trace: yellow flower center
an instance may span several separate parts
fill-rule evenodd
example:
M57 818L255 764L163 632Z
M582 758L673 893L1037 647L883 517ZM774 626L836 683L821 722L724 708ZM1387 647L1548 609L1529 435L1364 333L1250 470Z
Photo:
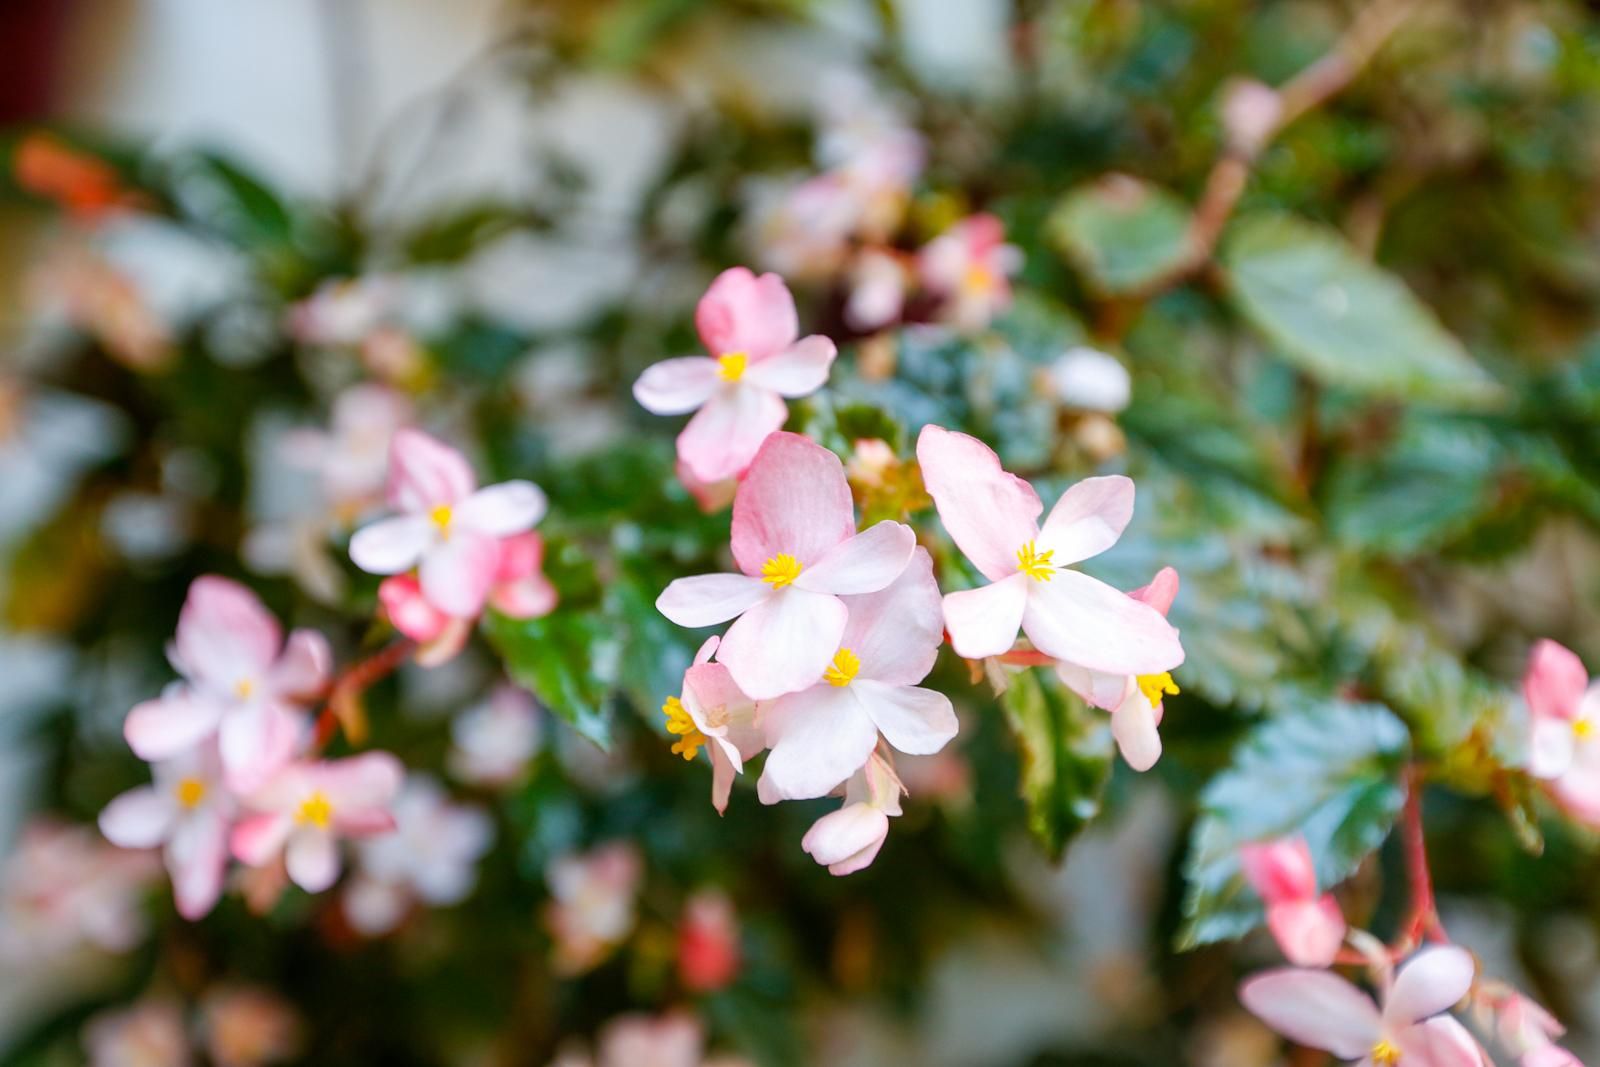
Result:
M1378 1042L1371 1051L1370 1058L1374 1063L1383 1067L1392 1067L1401 1061L1401 1049L1389 1040L1385 1039Z
M1594 733L1594 723L1590 720L1586 718L1574 720L1571 729L1575 738L1581 741L1590 739Z
M667 728L668 733L681 738L670 747L672 752L681 756L687 761L693 760L701 747L707 744L707 739L699 730L678 697L668 697L661 710L667 719Z
M301 803L295 815L296 822L314 826L319 829L325 830L330 826L333 813L332 805L324 793L319 790L314 792Z
M452 507L447 504L441 504L432 508L429 513L429 517L438 529L441 535L447 536L452 519Z
M718 371L719 377L728 382L738 382L745 373L748 363L748 355L743 350L724 354L718 357L719 366Z
M769 558L761 568L762 579L771 584L776 590L791 585L802 572L802 564L792 555L785 553Z
M963 274L962 285L967 292L974 295L988 292L994 285L994 279L993 274L986 265L980 262L976 262L969 265Z
M850 648L840 648L824 675L824 679L834 687L848 686L858 674L861 664L859 657Z
M1138 687L1153 708L1162 702L1163 695L1177 695L1181 691L1168 671L1157 674L1138 676L1137 681Z
M1038 553L1034 542L1030 540L1018 549L1016 553L1019 569L1023 573L1038 581L1048 581L1054 576L1054 569L1052 565L1053 549Z
M179 782L176 791L178 802L184 809L193 810L201 804L207 793L207 785L202 781L192 777L186 777Z
M253 680L249 678L241 678L235 683L234 690L237 699L244 701L250 699L255 689L255 684Z

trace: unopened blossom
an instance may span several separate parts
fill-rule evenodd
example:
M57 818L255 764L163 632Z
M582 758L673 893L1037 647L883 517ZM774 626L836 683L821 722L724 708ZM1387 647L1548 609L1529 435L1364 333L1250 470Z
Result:
M267 1067L291 1060L298 1055L303 1044L303 1024L295 1009L277 993L260 987L225 985L208 990L201 1003L199 1033L211 1063L218 1067Z
M439 610L424 594L421 583L415 574L402 574L385 578L378 587L378 600L384 615L399 632L417 643L416 662L423 667L440 666L457 656L470 638L475 620L471 618L458 618Z
M940 597L928 551L918 546L901 575L881 592L845 597L849 618L838 647L827 669L806 689L779 697L762 706L759 722L770 750L758 788L763 802L824 796L865 765L881 737L896 750L922 756L938 751L956 735L959 726L950 699L942 693L918 685L933 668L944 633Z
M1169 671L1146 675L1117 675L1062 661L1055 666L1059 678L1090 705L1110 710L1113 736L1124 759L1134 770L1142 772L1150 769L1158 761L1163 749L1158 728L1164 715L1164 696L1180 692ZM1128 594L1132 599L1149 606L1166 616L1178 592L1179 578L1175 570L1169 567L1161 569L1149 584Z
M1311 852L1301 836L1241 847L1240 858L1245 876L1267 907L1267 925L1288 961L1300 967L1327 967L1333 963L1343 942L1347 925L1332 894L1319 894Z
M543 731L539 710L531 695L520 688L507 683L496 687L483 702L458 715L451 723L452 746L448 756L448 765L452 774L461 781L480 786L502 787L515 783L526 775L530 763L541 747Z
M205 575L191 584L168 657L184 681L171 687L160 697L136 706L125 721L124 733L132 750L145 761L162 761L193 751L216 736L228 784L236 793L253 789L286 764L305 729L304 708L326 688L331 670L331 651L322 635L306 629L292 631L285 643L279 623L250 590L228 579Z
M696 412L677 439L678 456L699 483L713 483L738 475L750 465L766 436L781 428L788 415L784 397L804 397L824 385L836 353L834 342L817 334L800 339L795 302L781 278L774 274L757 276L741 266L720 273L701 300L696 312L696 327L709 356L678 357L648 367L633 386L637 402L655 414L672 415Z
M1600 681L1592 683L1578 655L1554 641L1545 638L1534 645L1523 682L1523 690L1531 721L1529 771L1541 779L1559 779L1573 767L1581 749L1587 748L1600 727Z
M945 627L958 654L976 660L1010 651L1020 629L1040 652L1086 670L1125 677L1166 674L1183 662L1178 634L1158 610L1068 565L1095 556L1114 545L1133 514L1134 484L1123 476L1088 478L1067 489L1040 527L1041 502L1029 483L1003 470L996 454L978 439L929 424L920 435L916 449L924 480L945 528L961 551L992 584L944 596Z
M740 928L733 904L725 894L716 890L702 890L690 898L685 906L678 930L677 961L679 978L684 988L693 993L715 992L731 984L738 974L741 966Z
M302 429L287 435L282 445L284 457L294 465L317 473L324 501L340 521L351 522L382 502L387 476L390 448L394 435L409 422L412 414L411 404L403 394L380 384L362 383L344 390L333 402L329 429L325 430Z
M632 931L637 921L636 904L644 864L637 848L627 841L616 841L597 847L588 853L556 857L545 870L552 898L545 911L545 922L554 941L555 968L563 974L581 974L602 963Z
M667 732L675 738L671 751L691 761L702 747L706 748L713 768L712 802L719 814L726 810L734 776L743 772L744 763L766 747L765 735L756 723L757 704L739 688L725 664L709 662L719 647L720 638L713 636L703 643L685 676L680 697L669 697L661 709L667 720Z
M100 1013L90 1019L84 1029L83 1042L88 1067L186 1067L195 1062L182 1009L174 1000L149 999L123 1009Z
M221 762L214 744L209 744L152 766L154 784L133 789L118 796L100 813L99 824L106 838L120 847L134 849L162 847L179 913L192 921L210 912L220 897L229 854L228 835L238 806L223 780Z
M247 805L257 813L242 820L231 833L231 848L235 857L251 867L262 867L283 857L289 878L307 892L321 892L337 881L342 865L338 843L343 839L360 839L390 832L396 827L392 807L403 783L404 771L399 761L388 753L370 752L340 760L291 764L248 798Z
M454 618L473 618L482 610L500 574L502 540L529 531L546 512L544 492L528 481L510 481L480 489L463 454L418 430L405 429L395 435L391 446L388 491L389 504L401 515L376 522L357 531L350 543L350 555L358 567L372 574L399 575L416 567L422 593L433 607Z
M735 619L716 653L744 692L758 701L806 688L822 676L838 649L848 614L842 595L876 592L891 583L905 568L915 544L915 533L901 522L882 521L857 535L849 486L838 457L801 435L779 432L766 438L735 498L732 521L732 554L741 574L708 575L674 580L657 600L657 608L679 626L702 627Z
M471 893L477 882L477 864L490 848L494 835L493 823L481 808L454 803L433 778L419 774L410 776L392 806L396 830L359 841L356 845L356 874L346 886L343 901L345 914L358 931L375 937L396 928L414 903L442 907L459 903Z
M845 876L865 868L874 861L887 837L890 818L902 814L900 799L905 789L887 762L875 753L846 785L844 805L838 810L820 818L802 839L802 849L836 876Z
M1125 366L1113 356L1087 346L1075 346L1058 358L1047 370L1048 381L1055 398L1066 407L1081 411L1115 414L1125 409L1131 400L1131 379Z
M988 214L978 214L959 221L922 249L917 262L923 286L943 299L943 317L959 329L970 331L986 327L995 315L1009 307L1012 299L1010 276L1021 268L1021 253L1015 246L1005 243L1004 226L998 218Z
M42 820L26 825L0 868L0 961L11 967L59 958L84 945L112 952L125 952L135 947L148 931L142 903L147 888L159 874L160 864L151 853L123 851L108 844L87 827Z
M1463 1025L1444 1013L1468 994L1476 968L1469 953L1454 947L1432 947L1417 953L1385 987L1382 1006L1343 978L1328 971L1286 968L1257 975L1241 985L1240 998L1245 1007L1278 1033L1303 1046L1327 1051L1342 1061L1357 1062L1366 1067L1482 1067L1482 1052Z

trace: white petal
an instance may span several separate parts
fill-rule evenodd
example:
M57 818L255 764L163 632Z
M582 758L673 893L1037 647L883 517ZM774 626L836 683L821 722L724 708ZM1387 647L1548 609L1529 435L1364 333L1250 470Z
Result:
M770 748L760 785L762 802L770 803L778 799L807 799L823 796L841 784L865 764L876 743L878 731L852 691L853 686L835 687L826 683L778 699L762 708L762 723Z
M890 685L867 679L859 679L849 686L857 691L857 698L890 745L902 752L913 755L929 755L939 751L958 733L958 724L952 704L945 694L921 687Z

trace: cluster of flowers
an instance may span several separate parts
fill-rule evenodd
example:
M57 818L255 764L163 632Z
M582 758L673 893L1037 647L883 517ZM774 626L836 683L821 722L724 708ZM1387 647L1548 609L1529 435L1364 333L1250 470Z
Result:
M83 1043L90 1067L189 1067L203 1060L217 1067L264 1067L294 1059L303 1047L303 1026L293 1008L271 991L251 986L221 985L206 991L191 1019L177 1000L155 994L124 1008L103 1012L91 1018L84 1028Z

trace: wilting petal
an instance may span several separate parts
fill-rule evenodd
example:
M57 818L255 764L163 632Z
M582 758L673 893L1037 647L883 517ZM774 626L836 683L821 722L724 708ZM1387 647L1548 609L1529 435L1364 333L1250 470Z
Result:
M1555 779L1566 773L1572 765L1576 746L1576 740L1571 722L1565 719L1541 716L1533 719L1529 736L1529 754L1528 771L1535 777L1543 779Z
M326 685L332 673L332 653L326 638L319 632L307 629L297 629L290 634L282 655L272 669L270 680L272 691L276 694L293 699L308 699L317 695Z
M1176 570L1170 566L1163 568L1154 576L1149 584L1129 593L1130 596L1147 604L1165 616L1169 611L1179 590L1179 576Z
M1414 1063L1422 1067L1484 1067L1487 1061L1481 1047L1461 1023L1447 1015L1401 1030L1395 1037L1400 1050L1402 1063Z
M784 696L763 707L762 724L770 747L760 784L760 796L764 803L824 796L861 768L871 754L877 739L877 730L851 686L837 687L825 684Z
M455 506L452 516L452 525L498 538L507 538L526 532L543 518L547 510L547 500L543 491L531 482L518 480L496 484L476 491Z
M1240 861L1245 877L1263 901L1269 904L1292 901L1315 900L1318 891L1314 861L1304 837L1296 836L1266 842L1246 844L1240 848Z
M820 679L838 648L847 618L847 608L838 598L791 587L774 593L744 613L725 634L717 654L718 661L724 663L741 689L752 699L761 700L799 691Z
M240 793L248 793L259 787L286 765L293 753L302 724L295 714L275 704L259 703L236 710L223 719L219 732L220 749L229 787Z
M1346 931L1346 924L1335 899L1331 895L1316 899L1291 900L1271 905L1267 910L1268 927L1286 958L1297 967L1326 968L1334 962L1342 945Z
M1380 1039L1380 1013L1369 997L1341 977L1321 970L1280 969L1255 976L1242 983L1238 994L1243 1005L1276 1032L1301 1045L1327 1051L1343 1059L1357 1059L1366 1055Z
M426 513L439 505L453 505L471 493L476 488L476 480L470 465L461 452L420 431L408 428L396 431L390 446L388 497L392 506L403 512Z
M447 539L435 545L423 559L419 571L420 586L428 601L443 612L456 618L472 618L481 612L492 584L499 560L498 542L493 538L471 530L457 530Z
M167 848L166 861L172 880L177 910L184 918L193 921L205 916L213 909L222 892L228 856L228 822L219 815L202 811L184 820Z
M971 659L999 655L1011 649L1016 642L1028 602L1028 583L1034 580L1022 574L1015 574L987 586L947 594L943 600L944 619L953 647L959 655Z
M114 798L99 815L99 826L106 839L121 848L138 849L153 848L166 840L178 815L178 806L170 794L150 785L130 790Z
M917 546L901 575L879 592L843 598L850 616L840 645L854 651L861 660L861 677L897 685L914 685L923 680L934 665L943 636L943 604L932 570L932 559L926 549Z
M1588 682L1588 675L1580 659L1571 651L1553 640L1543 639L1534 644L1523 684L1525 698L1530 711L1535 717L1571 720L1575 715Z
M743 352L753 360L760 360L791 345L798 336L798 319L792 296L781 278L771 273L756 276L745 267L733 267L719 274L698 304L695 318L697 330L707 350L714 356Z
M733 555L740 569L750 575L759 574L764 563L776 555L790 554L807 569L819 563L833 548L856 534L853 503L842 463L832 452L798 434L779 432L765 438L734 498L731 541Z
M773 392L741 384L719 390L692 418L677 438L678 456L699 483L716 483L739 476L752 464L764 440L783 425L787 417L787 408L782 399Z
M1469 952L1453 947L1433 947L1418 952L1400 969L1385 1005L1384 1016L1392 1028L1408 1025L1445 1011L1465 997L1471 986L1476 967Z
M332 835L313 829L302 829L289 836L285 854L287 872L291 880L307 892L317 893L327 889L337 880L341 867L337 844Z
M912 755L930 755L942 749L958 732L957 718L949 698L942 693L921 687L890 685L866 679L858 679L849 687L857 690L857 699L889 744L899 751Z
M1156 710L1137 687L1130 687L1131 691L1111 714L1111 725L1113 736L1124 759L1133 770L1141 772L1149 770L1159 760L1162 750Z
M935 503L942 523L954 542L981 573L995 582L1018 571L1017 551L1038 535L1036 520L1043 507L1033 488L1025 481L1003 470L996 454L978 439L928 424L918 437L917 454L924 483Z
M1115 544L1130 520L1134 511L1135 487L1131 479L1119 475L1086 478L1068 488L1052 509L1040 530L1036 543L1037 550L1054 552L1053 565L1064 566L1100 554Z
M1022 577L1029 583L1022 627L1037 648L1055 658L1102 671L1126 675L1153 674L1171 670L1183 662L1183 651L1176 631L1156 610L1093 578L1076 571L1059 570L1043 581Z
M802 839L801 846L818 863L828 867L831 873L841 876L853 873L871 864L887 837L889 826L888 817L884 812L866 803L853 803L822 817L813 825Z
M214 576L204 576L191 583L179 620L174 644L176 664L190 679L202 679L220 688L230 688L238 678L263 673L279 654L282 641L281 627L253 592L236 582Z
M221 717L221 708L214 702L196 698L187 691L179 690L138 705L130 712L124 724L124 736L133 752L145 761L160 761L187 751L214 733Z
M908 526L891 520L884 520L835 546L812 565L804 568L794 582L797 588L836 595L865 594L884 589L904 571L916 546L915 532Z
M286 815L272 813L254 816L244 820L234 827L230 836L230 850L237 859L249 866L258 867L268 864L279 854L294 826L292 819Z
M670 583L656 601L657 610L677 625L688 627L700 627L719 624L740 615L749 610L774 591L762 579L736 574L712 574L677 579Z
M680 357L658 362L647 368L634 383L633 394L638 403L647 410L658 415L674 415L686 413L701 407L722 384L717 361L706 357Z
M825 384L837 352L833 341L818 335L811 335L788 348L764 359L750 363L743 380L759 388L768 389L790 398L802 397L814 392Z
M437 528L428 517L420 515L405 515L377 521L358 530L351 538L349 549L351 558L358 568L368 573L383 575L399 574L413 567L436 540Z

